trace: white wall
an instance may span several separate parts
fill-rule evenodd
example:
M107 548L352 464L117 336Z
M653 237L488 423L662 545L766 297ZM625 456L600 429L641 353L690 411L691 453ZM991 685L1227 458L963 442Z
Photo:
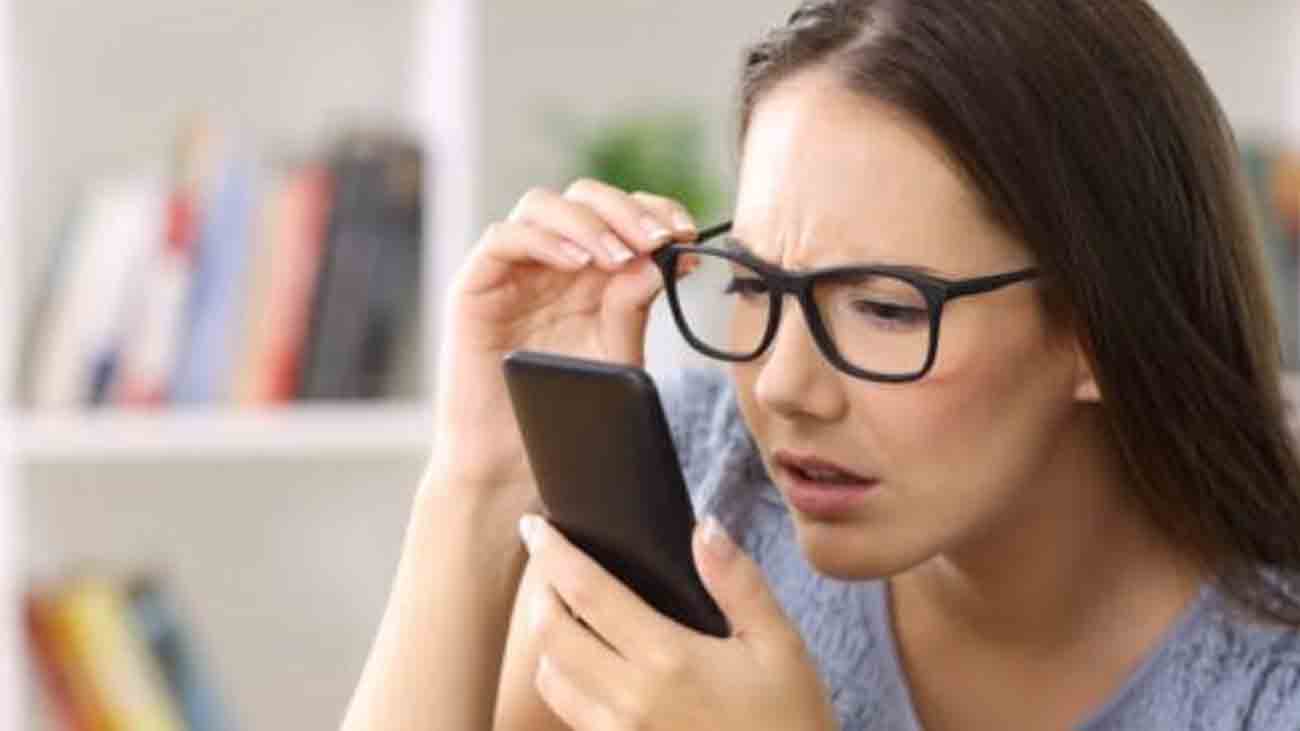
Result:
M1292 0L1154 0L1153 4L1181 37L1203 70L1241 137L1254 135L1276 137L1294 130L1293 139L1300 144L1300 131L1291 126L1300 119L1300 31L1300 5Z

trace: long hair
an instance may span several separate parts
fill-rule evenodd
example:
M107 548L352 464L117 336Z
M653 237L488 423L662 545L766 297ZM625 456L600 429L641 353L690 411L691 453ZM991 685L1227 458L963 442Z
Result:
M1279 377L1281 350L1232 130L1199 69L1163 19L1143 0L824 0L802 4L783 27L773 29L745 52L740 91L740 137L743 145L756 103L777 83L806 68L827 68L853 91L891 104L934 132L998 224L1028 244L1047 278L1046 307L1077 334L1100 384L1104 422L1125 464L1137 508L1216 579L1222 593L1256 618L1300 626L1300 605L1286 578L1300 572L1300 468L1287 424Z

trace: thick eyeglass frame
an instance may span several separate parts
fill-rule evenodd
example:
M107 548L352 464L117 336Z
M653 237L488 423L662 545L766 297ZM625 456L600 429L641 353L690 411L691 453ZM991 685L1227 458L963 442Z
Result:
M847 266L818 269L803 273L788 272L746 253L701 245L706 241L732 231L732 222L728 221L700 231L694 244L671 244L654 251L651 255L663 278L671 311L679 330L694 349L709 357L731 362L751 361L761 356L774 340L780 322L782 306L786 294L793 295L799 303L814 339L823 355L838 369L852 376L878 382L902 383L919 380L927 374L935 362L943 308L947 302L962 297L989 292L1041 275L1035 267L995 275L959 280L949 280L920 273L906 267L886 266ZM865 275L886 275L903 280L915 286L926 300L930 317L930 341L924 365L916 371L903 374L879 373L858 368L843 358L823 320L813 294L817 284L826 280L859 278ZM737 355L712 348L695 337L688 325L678 295L676 274L679 257L702 251L737 262L759 274L767 287L769 300L768 323L758 346L749 354Z

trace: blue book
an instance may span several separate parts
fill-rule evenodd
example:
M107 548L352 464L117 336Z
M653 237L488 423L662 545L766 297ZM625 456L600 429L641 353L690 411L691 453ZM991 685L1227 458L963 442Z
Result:
M148 577L132 581L129 590L132 612L147 643L162 670L171 694L185 721L188 731L231 731L234 727L219 695L200 661L195 644L183 625L177 609L163 590L159 580Z
M202 211L195 272L186 314L187 326L176 372L172 381L170 397L173 402L193 404L226 401L235 365L238 335L242 322L249 254L257 202L255 165L241 155L230 155L224 160Z

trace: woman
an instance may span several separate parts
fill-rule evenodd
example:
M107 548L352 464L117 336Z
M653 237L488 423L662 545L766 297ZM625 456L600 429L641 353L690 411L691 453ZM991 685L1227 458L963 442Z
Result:
M697 635L658 616L535 516L519 522L532 556L527 562L512 530L535 496L499 371L501 356L522 347L639 364L648 305L664 282L647 253L695 238L695 224L676 202L582 180L560 194L537 189L483 236L451 295L434 459L416 501L391 602L345 724L346 729L626 728L801 729L1143 728L1293 729L1300 725L1300 606L1287 581L1300 566L1300 491L1279 388L1277 340L1226 122L1200 74L1170 30L1143 0L840 0L808 3L747 53L741 87L741 170L732 232L704 242L671 286L684 311L696 295L729 318L720 334L687 312L679 323L698 348L732 361L729 377L683 376L666 398L698 509L713 516L696 535L696 565L734 630L727 640ZM724 287L689 287L720 261ZM792 281L811 282L806 299L784 297ZM839 266L854 270L789 279Z

